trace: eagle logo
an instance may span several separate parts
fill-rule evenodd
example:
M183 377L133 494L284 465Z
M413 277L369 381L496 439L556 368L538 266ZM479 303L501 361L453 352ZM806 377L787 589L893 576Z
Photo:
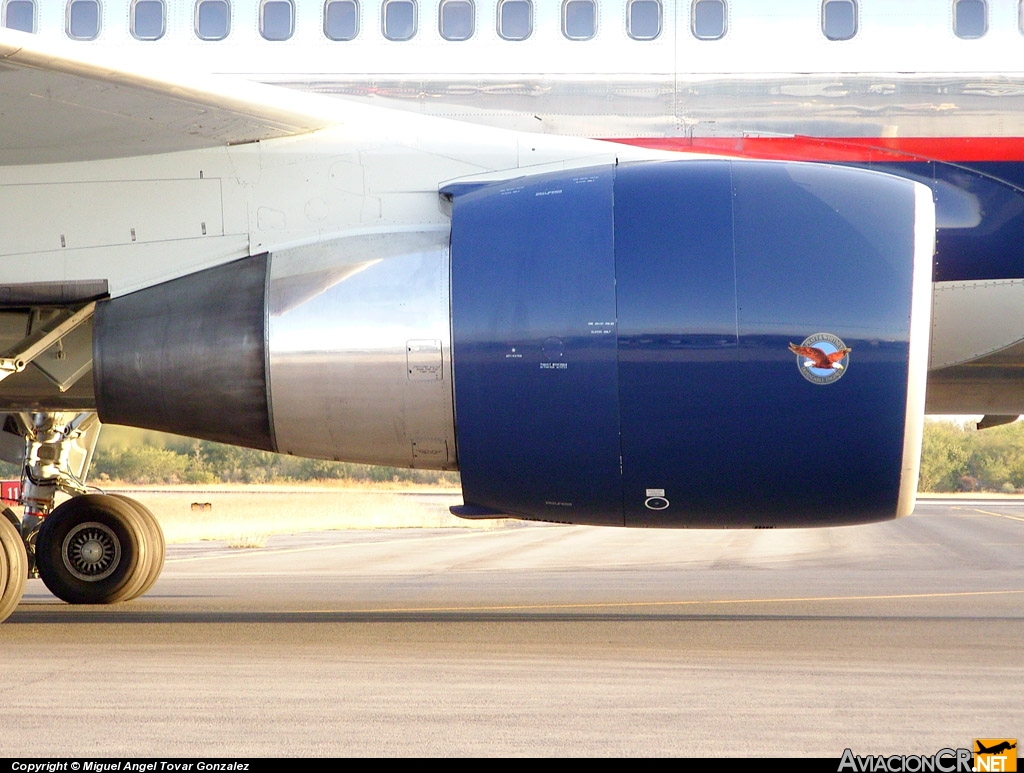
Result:
M789 343L789 350L797 356L797 366L804 378L815 384L830 384L842 377L849 367L849 356L852 350L837 336L826 333L817 333L807 338L799 345Z

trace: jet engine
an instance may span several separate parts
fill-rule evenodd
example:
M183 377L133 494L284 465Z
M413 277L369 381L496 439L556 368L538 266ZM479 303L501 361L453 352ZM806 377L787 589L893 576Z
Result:
M510 516L571 523L679 527L756 527L831 525L889 519L912 511L917 479L927 362L934 217L930 191L916 183L871 171L795 163L704 160L629 164L553 172L491 183L463 182L440 191L451 207L451 229L427 226L365 232L237 261L99 304L94 323L94 379L100 419L306 456L461 471L465 504L455 512L468 517Z

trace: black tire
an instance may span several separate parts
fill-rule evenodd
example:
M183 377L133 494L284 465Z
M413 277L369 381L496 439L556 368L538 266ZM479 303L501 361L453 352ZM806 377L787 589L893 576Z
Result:
M7 518L0 518L0 621L6 619L14 610L22 598L28 574L28 559L25 547L19 531L13 526Z
M148 543L150 558L149 572L141 587L131 598L136 598L148 592L158 579L164 566L166 553L166 543L162 528L152 511L143 504L132 498L119 494L112 494L111 496L123 502L133 509L145 526L148 533Z
M148 577L150 567L147 546L147 531L134 509L120 499L111 496L90 494L75 497L59 506L46 517L39 529L36 541L36 565L40 576L47 588L60 599L73 604L107 604L125 600L137 593Z

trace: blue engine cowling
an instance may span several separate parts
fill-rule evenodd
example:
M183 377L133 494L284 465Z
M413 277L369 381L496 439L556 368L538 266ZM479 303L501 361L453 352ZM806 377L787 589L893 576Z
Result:
M467 517L503 513L538 520L631 526L726 527L837 525L891 518L911 511L916 487L927 354L934 216L930 193L909 181L871 172L820 165L712 160L640 164L547 174L472 189L452 187L452 351L457 443Z

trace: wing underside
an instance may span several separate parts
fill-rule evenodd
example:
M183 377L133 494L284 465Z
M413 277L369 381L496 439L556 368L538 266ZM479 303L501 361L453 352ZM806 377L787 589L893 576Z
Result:
M332 99L230 78L140 71L128 62L83 57L81 52L48 44L38 37L0 28L0 166L81 161L154 154L236 144L305 133L343 121L345 117L345 103Z

